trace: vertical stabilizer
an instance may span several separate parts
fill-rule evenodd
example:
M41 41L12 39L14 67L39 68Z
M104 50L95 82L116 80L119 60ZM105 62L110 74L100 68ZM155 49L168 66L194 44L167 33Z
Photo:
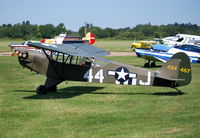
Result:
M168 60L166 64L164 64L158 72L157 77L162 78L168 80L174 81L172 88L173 87L184 86L189 84L191 81L191 71L190 60L188 56L184 53L180 52L172 56L173 57L169 60Z
M67 34L61 34L55 38L55 43L58 44L62 44L64 39L66 35Z

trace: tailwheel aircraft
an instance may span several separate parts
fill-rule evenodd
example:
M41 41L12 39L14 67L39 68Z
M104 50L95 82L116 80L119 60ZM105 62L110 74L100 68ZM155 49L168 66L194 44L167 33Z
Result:
M191 72L190 61L187 55L183 53L179 53L175 54L172 58L157 71L154 71L124 64L108 60L101 57L102 56L109 55L109 52L91 45L80 43L56 44L49 44L38 42L29 42L28 45L42 50L43 52L32 51L25 49L16 50L18 56L19 62L22 66L27 68L33 71L46 76L47 78L44 84L39 86L36 90L36 94L45 94L50 91L57 91L57 85L62 82L67 80L74 81L80 81L102 83L108 83L120 85L126 85L157 86L169 87L177 89L177 87L182 86L188 85L191 81Z

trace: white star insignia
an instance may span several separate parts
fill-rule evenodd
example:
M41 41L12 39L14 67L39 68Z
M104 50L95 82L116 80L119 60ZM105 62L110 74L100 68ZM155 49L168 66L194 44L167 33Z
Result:
M128 73L126 73L124 72L124 68L122 68L120 72L115 72L119 75L117 79L118 80L122 78L124 80L126 80L125 77Z

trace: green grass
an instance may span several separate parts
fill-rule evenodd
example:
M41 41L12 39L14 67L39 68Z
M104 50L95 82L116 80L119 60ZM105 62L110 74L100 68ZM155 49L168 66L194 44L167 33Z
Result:
M130 52L133 50L130 50L131 44L132 43L134 42L130 40L97 40L94 45L100 48L104 49L108 51L117 52Z
M8 39L0 39L0 52L9 52L12 50L7 46L11 43L16 43L25 42L22 40Z
M79 82L73 82L71 81L63 83L58 86L59 91L56 93L49 93L46 95L36 95L35 88L39 85L44 83L45 77L34 73L22 68L18 63L16 57L0 57L0 137L54 137L128 137L200 137L200 103L199 105L200 97L199 86L200 72L200 64L192 64L193 79L191 84L180 88L186 94L182 95L177 95L174 89L158 87L129 86ZM143 66L143 60L130 56L126 57L106 57L112 60L118 61L132 65Z
M0 41L0 52L6 52L10 51L10 48L8 46L10 43L6 41L7 42L3 41Z

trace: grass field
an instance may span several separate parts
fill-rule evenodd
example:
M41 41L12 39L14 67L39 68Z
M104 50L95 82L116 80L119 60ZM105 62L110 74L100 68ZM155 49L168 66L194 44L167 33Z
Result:
M131 46L132 41L128 40L115 40L117 41L111 40L97 40L95 44L94 45L98 47L109 51L116 52L131 52L130 48ZM9 49L8 46L10 43L17 43L24 42L24 40L0 40L0 52L6 52L10 51L10 47Z
M25 41L21 40L9 39L8 39L0 39L0 52L10 52L11 51L9 47L7 46L11 43L20 43Z
M120 137L193 137L200 137L200 87L199 83L200 75L200 64L193 64L192 67L193 76L191 85L179 88L186 94L181 95L177 95L176 90L169 88L134 86L130 86L103 84L76 82L71 81L63 83L58 86L59 91L56 93L49 93L46 95L36 95L35 88L39 85L44 83L45 77L34 73L22 68L18 63L16 57L0 57L0 137L4 138L9 137L53 137ZM143 66L143 60L130 56L126 57L106 57L112 60L118 61L132 65Z
M94 45L98 47L109 51L116 52L130 52L133 50L130 50L131 44L132 43L134 42L130 40L97 40L95 44Z
M10 48L7 46L11 43L9 42L5 41L7 42L0 41L0 52L6 52L10 51Z

